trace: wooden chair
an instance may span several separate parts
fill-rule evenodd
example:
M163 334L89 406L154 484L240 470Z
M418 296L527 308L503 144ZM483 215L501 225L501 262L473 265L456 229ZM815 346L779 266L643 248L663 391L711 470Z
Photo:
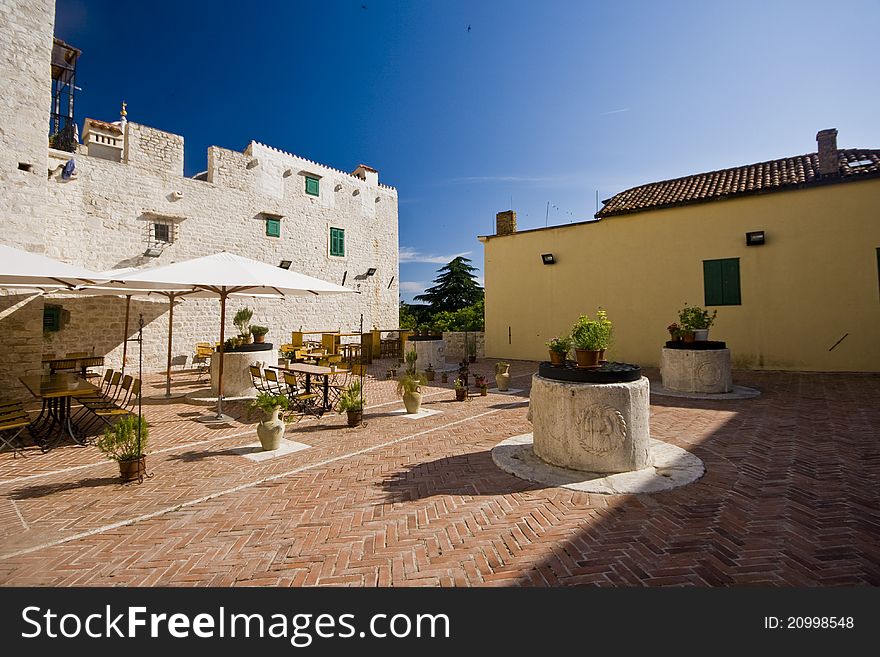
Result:
M116 372L112 370L107 370L110 374L110 379L106 386L102 383L101 388L95 392L75 397L79 402L84 403L87 401L98 402L111 402L118 396L120 389L120 382L122 378L121 372ZM105 372L104 379L106 380L107 376L107 372ZM126 378L130 379L130 375L126 375Z
M14 459L19 452L24 456L23 446L19 443L19 436L31 423L30 417L20 402L8 403L0 404L0 451L6 448L12 449Z
M197 367L198 377L198 381L202 381L205 374L208 372L210 360L214 351L210 343L206 342L196 343L196 352L192 360L193 365Z
M266 383L266 392L273 394L285 394L285 389L278 377L276 371L272 369L266 369L262 371Z
M95 422L102 422L108 426L112 426L113 419L134 413L137 400L141 390L141 381L126 375L120 387L125 388L125 394L116 402L84 404L84 408L93 416ZM94 428L94 422L88 427L89 431Z
M283 377L287 387L287 396L290 403L290 412L289 417L297 420L306 414L319 416L324 412L316 401L320 396L316 393L306 393L302 391L302 387L299 382L295 373L291 372L284 372Z
M50 373L63 372L74 372L78 371L78 358L63 358L54 360L49 362Z

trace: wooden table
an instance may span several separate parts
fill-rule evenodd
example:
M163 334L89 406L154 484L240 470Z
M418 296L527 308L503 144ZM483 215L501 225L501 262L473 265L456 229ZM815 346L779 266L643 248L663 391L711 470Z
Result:
M279 367L276 369L303 374L305 375L305 382L304 386L306 395L311 393L311 376L318 376L323 378L323 401L321 407L322 411L328 411L332 409L329 398L329 381L331 377L340 374L347 374L348 370L335 370L328 367L298 363L294 363L284 367Z
M43 451L47 451L51 446L68 436L78 444L85 444L85 441L77 432L71 416L71 401L73 397L96 393L99 389L94 385L74 374L63 372L47 375L33 375L20 378L21 383L36 397L42 399L42 407L40 413L29 428Z

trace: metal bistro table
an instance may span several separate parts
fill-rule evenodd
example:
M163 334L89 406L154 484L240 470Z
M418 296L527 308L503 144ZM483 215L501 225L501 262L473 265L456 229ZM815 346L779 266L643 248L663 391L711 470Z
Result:
M318 376L322 378L323 400L321 408L325 412L332 409L329 398L330 377L338 374L347 373L347 370L334 370L329 367L299 363L295 363L284 367L279 367L278 369L297 373L305 375L304 389L306 394L311 393L312 381L312 376Z
M98 392L99 388L74 374L61 372L48 375L37 375L22 377L18 380L35 396L42 399L42 407L39 415L31 424L30 429L42 450L47 451L55 444L68 437L80 445L86 445L85 441L77 432L71 417L71 399L75 396Z

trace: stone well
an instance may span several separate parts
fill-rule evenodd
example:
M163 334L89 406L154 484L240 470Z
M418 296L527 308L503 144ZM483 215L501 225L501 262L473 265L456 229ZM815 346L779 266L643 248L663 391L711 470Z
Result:
M267 343L268 349L247 351L232 351L224 353L223 394L225 398L242 397L256 397L258 391L253 386L249 369L250 365L259 364L264 368L278 365L278 354L271 344ZM214 396L218 395L219 385L219 355L215 353L211 359L211 389Z
M730 350L726 348L708 349L664 348L661 355L661 377L663 388L674 391L692 393L727 393L733 390Z
M445 343L442 338L434 339L415 337L408 340L406 344L406 350L410 351L414 348L417 354L416 368L422 372L430 364L434 370L444 370L446 365L445 350Z
M639 470L653 465L650 446L649 423L649 382L645 376L635 381L611 383L587 383L553 380L535 374L532 379L529 418L533 425L533 448L535 455L547 463L569 469L597 473L618 473Z

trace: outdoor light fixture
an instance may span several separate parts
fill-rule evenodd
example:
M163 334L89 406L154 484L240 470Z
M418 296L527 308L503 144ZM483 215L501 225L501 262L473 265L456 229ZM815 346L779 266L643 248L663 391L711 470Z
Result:
M159 257L162 253L162 249L155 247L150 247L144 252L144 256L149 257Z
M376 273L377 269L375 268L368 268L367 273L366 271L366 276L372 276Z
M749 246L757 245L761 245L765 243L765 236L764 231L755 231L751 232L746 232L746 245Z
M555 259L552 253L541 254L541 257L544 265L550 265L555 264Z
M281 260L279 266L280 268L284 269L288 269L292 266L292 261L288 260Z

